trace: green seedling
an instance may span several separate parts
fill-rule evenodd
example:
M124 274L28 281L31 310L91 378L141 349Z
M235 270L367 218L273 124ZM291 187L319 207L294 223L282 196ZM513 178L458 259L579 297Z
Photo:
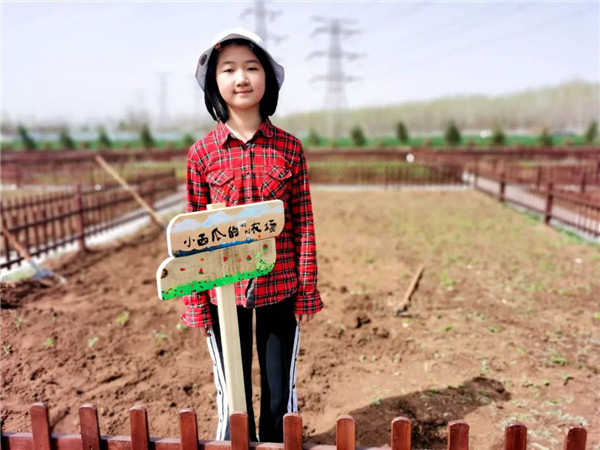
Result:
M600 312L596 313L593 316L594 319L596 320L600 320Z
M445 332L447 332L451 331L454 327L454 325L450 324L451 325L447 325L442 328L442 330Z
M567 374L566 375L562 375L561 378L563 380L563 384L566 385L569 381L574 379L571 375Z
M117 319L116 320L119 325L124 326L128 323L130 315L129 311L125 310L117 317Z
M550 385L550 381L548 380L544 380L543 379L542 384L547 387L548 386Z
M47 338L44 343L44 346L49 347L54 347L54 342L52 338Z
M155 332L155 338L160 341L160 340L164 340L168 338L168 335L164 333L160 332Z
M491 326L487 329L491 332L494 333L499 333L499 328L496 326Z
M17 330L19 330L21 326L24 321L24 319L22 316L18 316L15 318L14 325Z
M12 346L10 345L3 345L3 349L4 353L5 356L11 354L12 352Z
M91 337L93 338L89 338L87 342L87 346L90 348L93 348L96 343L98 342L99 338L97 337Z
M551 361L552 361L552 363L557 365L564 366L566 365L568 361L566 358L556 356L558 357L553 357Z
M358 359L360 363L361 362L364 362L366 358L367 357L363 354L364 355L360 355Z
M181 322L178 322L176 326L176 329L180 331L185 331L189 329L190 327L187 326Z

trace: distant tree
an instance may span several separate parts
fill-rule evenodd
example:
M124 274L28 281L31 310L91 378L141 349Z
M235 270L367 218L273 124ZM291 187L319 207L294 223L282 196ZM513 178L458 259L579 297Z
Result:
M186 133L183 137L183 145L186 147L190 147L194 144L196 140L190 133Z
M59 135L59 143L61 148L63 149L72 150L76 148L76 145L74 141L70 135L67 128L62 128Z
M150 149L154 147L155 146L155 142L153 137L147 124L143 124L140 131L140 135L139 137L141 144L144 149Z
M35 141L31 137L27 129L22 125L18 125L17 132L21 141L23 149L28 151L35 150L37 146Z
M459 130L457 126L454 121L450 121L447 127L444 135L444 139L447 144L452 146L460 144L461 139L461 135Z
M320 141L321 139L314 128L310 128L308 136L306 142L307 142L307 146L314 147L318 146L320 145Z
M405 124L401 121L396 124L396 137L399 143L404 144L408 144L409 140L409 136Z
M350 136L352 144L358 147L363 147L366 143L366 138L362 129L359 125L355 125L350 131Z
M98 130L98 136L97 140L99 148L103 150L105 150L111 148L113 144L108 135L105 128L103 127L99 127Z
M598 131L598 125L597 121L593 120L589 125L586 130L584 135L584 139L587 144L591 144L597 139Z
M554 144L553 143L552 137L547 128L544 128L538 137L538 144L542 147L550 147Z
M506 139L505 135L503 131L499 126L495 126L493 129L492 134L490 140L491 145L496 146L502 146L506 144Z

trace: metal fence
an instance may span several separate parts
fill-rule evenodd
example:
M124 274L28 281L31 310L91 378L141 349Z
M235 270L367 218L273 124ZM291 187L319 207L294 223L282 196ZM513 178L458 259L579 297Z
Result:
M8 230L29 252L32 257L43 255L77 241L84 248L86 238L146 215L128 192L115 184L92 187L72 187L52 193L0 200L0 208L3 220ZM175 177L174 171L163 171L128 179L128 183L151 205L177 191L179 184ZM22 262L23 258L10 244L4 234L0 244L0 269L5 269Z

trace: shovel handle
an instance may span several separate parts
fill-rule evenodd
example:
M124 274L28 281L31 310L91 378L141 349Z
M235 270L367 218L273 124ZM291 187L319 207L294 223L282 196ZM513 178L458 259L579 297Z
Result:
M13 234L9 231L5 220L3 215L1 218L2 227L1 231L8 240L12 247L15 248L22 257L29 262L33 261L32 260L31 256L27 249L21 245Z

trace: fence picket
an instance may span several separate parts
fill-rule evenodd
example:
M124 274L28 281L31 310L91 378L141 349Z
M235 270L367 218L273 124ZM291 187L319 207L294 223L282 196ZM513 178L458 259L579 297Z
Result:
M465 421L461 420L456 420L448 423L448 435L447 439L448 443L447 450L468 450L469 430L469 425Z
M526 450L527 433L527 429L522 423L518 422L512 422L506 427L505 434L505 441L504 450Z
M198 438L197 419L195 411L192 409L185 409L180 411L179 416L180 437L181 445L181 450L197 450L198 446Z
M283 419L283 438L284 450L302 450L302 419L300 415L296 413L287 413Z
M411 450L411 422L408 418L404 417L397 417L392 421L391 426L391 450Z
M587 431L581 426L577 425L570 427L564 440L563 450L585 450L587 438Z
M80 423L82 447L82 450L100 450L100 434L97 410L94 404L84 404L79 410Z
M43 403L35 403L30 410L30 414L32 427L33 443L33 450L51 450L51 438L48 411L47 406Z
M231 450L249 450L248 418L247 413L241 412L234 412L230 417Z
M347 415L342 415L337 419L336 426L336 446L337 450L356 450L355 431L355 421L351 416Z
M130 421L131 443L131 450L148 450L149 446L149 430L147 412L145 408L141 406L135 406L130 409Z

